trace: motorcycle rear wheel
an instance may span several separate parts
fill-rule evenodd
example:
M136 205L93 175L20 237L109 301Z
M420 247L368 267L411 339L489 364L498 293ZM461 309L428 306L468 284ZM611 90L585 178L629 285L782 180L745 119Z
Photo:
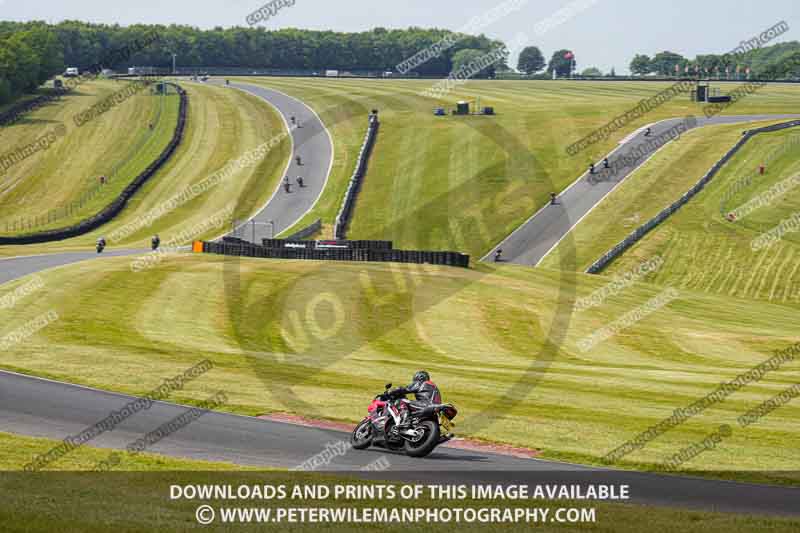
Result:
M419 428L424 430L423 437L417 442L406 441L404 446L406 454L411 457L424 457L430 454L439 443L440 437L439 425L433 421L425 420L419 424Z
M368 448L372 443L374 439L374 433L372 423L369 419L365 419L355 427L351 435L351 444L354 449L360 450Z

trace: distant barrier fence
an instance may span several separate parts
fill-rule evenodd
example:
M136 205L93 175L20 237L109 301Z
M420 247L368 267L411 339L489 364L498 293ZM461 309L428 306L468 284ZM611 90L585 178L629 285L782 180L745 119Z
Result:
M251 67L207 66L187 67L178 66L174 74L171 68L155 68L149 67L147 71L166 75L185 76L197 76L206 74L210 76L253 77L299 77L322 78L364 78L440 80L448 77L448 73L432 74L422 74L413 71L403 74L383 69L356 68L346 69L338 69L335 74L329 74L327 69L306 69ZM752 77L739 79L719 77L681 75L677 76L628 76L624 75L606 76L582 76L578 74L553 80L552 76L539 74L530 76L505 72L497 73L490 79L498 81L559 81L618 82L675 82L681 80L728 83L757 82L780 83L800 83L798 78L775 78L763 79ZM482 79L483 75L475 78Z
M648 233L668 218L702 190L728 161L753 137L757 134L776 131L788 128L800 126L800 120L793 121L747 130L737 142L722 158L718 160L700 180L676 201L647 222L635 230L590 266L585 272L593 274L598 273Z
M414 72L401 75L394 73L389 76L387 70L373 69L348 69L336 70L334 75L327 69L308 69L245 67L206 66L196 67L182 67L178 66L175 72L176 76L198 76L202 75L217 76L261 76L284 77L311 77L334 78L418 78L422 77ZM438 76L428 76L433 79ZM437 77L441 79L442 75Z
M312 260L387 262L445 265L467 268L469 264L469 255L453 252L397 250L391 248L391 241L288 241L280 239L264 239L266 246L256 245L245 241L233 242L233 239L227 238L222 242L197 242L193 250L214 254L260 258ZM369 243L384 246L381 248L371 248ZM339 247L331 243L338 243Z
M322 227L322 223L321 219L318 219L306 227L286 237L287 240L299 240L307 238L316 233L320 231Z
M339 239L345 239L347 231L352 215L357 195L360 190L367 167L369 158L380 126L377 111L373 111L369 116L369 123L364 142L358 157L356 167L348 185L340 210L336 218L334 229L334 238Z
M133 196L169 159L183 139L188 106L188 99L184 90L179 85L168 83L176 89L180 98L178 121L171 140L156 160L145 169L121 192L117 198L95 215L72 226L17 236L0 237L0 245L19 245L57 241L85 234L109 222L121 212Z

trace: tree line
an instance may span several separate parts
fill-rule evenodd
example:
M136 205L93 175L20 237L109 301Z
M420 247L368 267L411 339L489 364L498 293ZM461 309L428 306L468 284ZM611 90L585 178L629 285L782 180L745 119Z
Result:
M517 70L522 73L531 76L536 75L546 67L546 75L552 75L554 71L558 77L564 77L568 76L572 73L575 63L574 55L572 51L565 49L558 50L553 53L549 62L545 62L545 58L540 49L536 46L528 46L521 50L518 59Z
M577 64L574 52L565 48L554 51L548 63L539 48L535 46L528 46L521 51L518 59L517 70L529 77L548 79L554 74L558 77L567 77L574 74L578 74L576 68ZM599 77L604 75L597 67L589 67L579 73L582 77ZM607 76L613 77L617 76L613 67Z
M34 92L40 85L63 69L63 59L62 46L54 32L44 24L36 24L24 28L19 31L7 32L0 30L0 105L7 103L26 93Z
M369 31L351 33L294 29L268 30L238 27L203 30L189 26L135 25L126 27L71 21L50 25L40 22L21 22L2 21L0 25L0 77L11 83L11 93L27 90L36 85L33 80L44 80L67 67L85 68L100 62L108 50L120 49L155 32L159 37L158 43L137 51L124 61L103 66L118 70L133 66L171 67L174 53L180 67L235 67L289 69L392 70L405 59L449 36L454 44L435 57L411 70L423 76L446 76L453 70L455 58L472 55L463 51L486 53L505 45L501 42L482 35L477 36L457 34L448 30L419 28L397 29L376 28ZM37 72L40 76L30 75L26 78L24 72ZM494 72L490 70L481 74L491 76Z
M174 53L180 67L235 67L298 70L351 70L392 71L407 58L446 39L450 44L433 57L409 71L424 76L444 77L484 55L505 47L504 42L486 37L458 34L448 30L419 28L397 29L378 28L354 33L292 29L270 30L239 27L204 30L188 26L141 25L123 26L70 21L58 23L0 21L0 104L11 101L23 94L32 92L44 82L69 66L83 69L99 66L120 70L132 66L171 67ZM665 76L698 72L702 75L725 74L752 68L755 75L800 76L800 43L792 42L760 48L734 58L729 55L699 55L692 61L668 50L651 57L638 53L631 62L631 71L638 76L653 73ZM548 63L537 46L528 46L521 52L517 66L519 71L532 77L544 69L547 75L568 76L576 66L573 51L567 49L555 50ZM505 60L500 60L474 75L478 77L494 77L496 72L510 70ZM113 55L108 51L131 49L130 55ZM136 48L130 45L137 42L152 42L149 46ZM597 75L596 70L588 69L586 75ZM159 39L153 42L154 33Z
M693 60L671 51L660 52L651 57L646 54L636 54L629 64L630 72L635 75L684 76L718 77L724 79L738 79L747 77L760 78L796 78L800 76L800 42L792 41L759 48L738 54L717 54L697 55Z
M693 60L671 51L663 51L651 57L645 54L636 54L629 65L631 73L636 76L656 75L663 77L716 77L730 79L742 79L746 77L776 79L800 78L800 42L792 41L759 48L739 54L717 54L697 55ZM538 47L529 45L521 51L518 61L517 70L529 76L550 77L555 72L558 77L565 77L575 72L574 53L566 48L554 51L548 63ZM602 71L593 67L581 71L582 76L603 76ZM609 76L615 76L613 68Z

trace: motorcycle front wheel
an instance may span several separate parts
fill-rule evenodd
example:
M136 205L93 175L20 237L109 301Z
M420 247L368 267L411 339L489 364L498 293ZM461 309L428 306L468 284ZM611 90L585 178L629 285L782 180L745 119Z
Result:
M440 433L438 424L429 420L427 420L420 423L418 427L422 434L417 441L406 440L405 445L405 451L408 456L413 457L424 457L431 453L439 442Z
M353 448L359 450L368 448L371 445L374 438L373 428L371 420L366 419L356 426L356 427L351 435L351 444Z

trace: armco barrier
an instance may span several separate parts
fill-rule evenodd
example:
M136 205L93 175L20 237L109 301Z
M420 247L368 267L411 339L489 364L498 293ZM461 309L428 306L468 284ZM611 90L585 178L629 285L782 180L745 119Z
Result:
M719 160L709 170L701 179L676 201L647 222L635 230L591 265L586 272L593 274L600 272L610 263L650 231L668 218L704 188L726 163L754 136L761 133L771 132L793 127L800 126L800 119L787 122L763 127L745 131L743 135L731 149Z
M380 125L377 112L375 111L369 115L369 122L364 142L358 157L356 167L349 183L339 212L335 220L334 233L334 239L345 239L347 230L351 219L357 194L360 190L367 167L368 162L377 134Z
M322 223L321 219L317 219L317 220L308 226L292 234L285 239L290 240L299 240L304 239L320 231L322 227Z
M322 249L302 247L296 248L275 248L255 245L243 242L235 243L229 242L202 242L203 253L262 258L347 261L390 262L446 265L467 268L469 264L469 255L453 252L425 251L383 249L351 248Z
M119 196L97 214L70 227L10 237L0 237L0 245L18 245L56 241L81 235L89 232L109 222L121 212L133 196L168 160L181 142L183 138L188 107L188 99L184 90L176 84L168 83L176 89L180 97L178 121L171 140L156 160L144 170L121 192Z

